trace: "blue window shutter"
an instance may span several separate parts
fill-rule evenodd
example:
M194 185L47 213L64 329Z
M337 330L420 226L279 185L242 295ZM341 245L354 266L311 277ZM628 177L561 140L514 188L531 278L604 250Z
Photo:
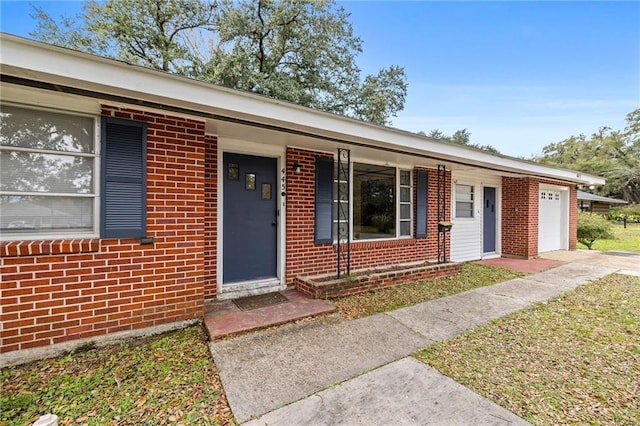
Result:
M418 170L416 176L416 237L427 237L427 209L428 173L422 170Z
M138 238L146 236L146 123L109 117L102 118L101 160L102 175L101 186L101 238Z
M333 243L333 190L334 160L328 158L316 157L315 170L315 243Z

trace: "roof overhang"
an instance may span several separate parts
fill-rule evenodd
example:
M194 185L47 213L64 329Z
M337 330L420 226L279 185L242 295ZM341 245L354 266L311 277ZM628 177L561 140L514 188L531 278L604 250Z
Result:
M613 198L601 196L581 191L577 191L577 199L580 200L599 202L614 204L628 204L628 201Z
M213 119L255 126L329 140L337 143L352 144L437 159L447 162L512 174L541 177L587 185L603 185L605 179L579 172L555 168L533 162L455 145L412 133L323 112L254 94L227 88L123 62L50 45L7 34L0 34L1 54L0 72L4 81L95 97L99 99L113 99L128 104L145 106Z

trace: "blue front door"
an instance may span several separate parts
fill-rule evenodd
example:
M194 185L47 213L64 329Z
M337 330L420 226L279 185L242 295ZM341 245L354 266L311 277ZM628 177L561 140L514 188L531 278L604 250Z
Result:
M277 170L277 160L273 158L224 153L223 158L224 169L222 173L223 177L223 284L260 279L273 278L277 276L277 196L276 192Z
M495 252L496 230L496 213L495 209L496 193L496 189L491 187L484 187L483 200L484 198L483 221L483 253Z

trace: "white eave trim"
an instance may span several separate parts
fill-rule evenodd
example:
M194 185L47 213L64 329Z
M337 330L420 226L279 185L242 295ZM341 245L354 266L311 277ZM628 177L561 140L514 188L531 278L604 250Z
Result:
M5 74L107 94L134 98L176 107L184 108L296 130L371 146L399 150L408 153L431 156L445 161L456 162L502 171L543 177L590 185L601 185L606 182L602 178L568 170L559 169L502 155L494 155L477 150L454 145L412 133L381 126L304 107L254 94L210 84L167 73L38 42L3 33L0 34L1 72Z

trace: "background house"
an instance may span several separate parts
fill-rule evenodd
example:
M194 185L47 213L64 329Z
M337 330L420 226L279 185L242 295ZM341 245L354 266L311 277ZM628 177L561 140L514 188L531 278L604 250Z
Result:
M610 213L612 207L620 205L628 204L627 201L597 195L582 191L577 191L578 206L580 211L584 211L598 214L607 215Z

